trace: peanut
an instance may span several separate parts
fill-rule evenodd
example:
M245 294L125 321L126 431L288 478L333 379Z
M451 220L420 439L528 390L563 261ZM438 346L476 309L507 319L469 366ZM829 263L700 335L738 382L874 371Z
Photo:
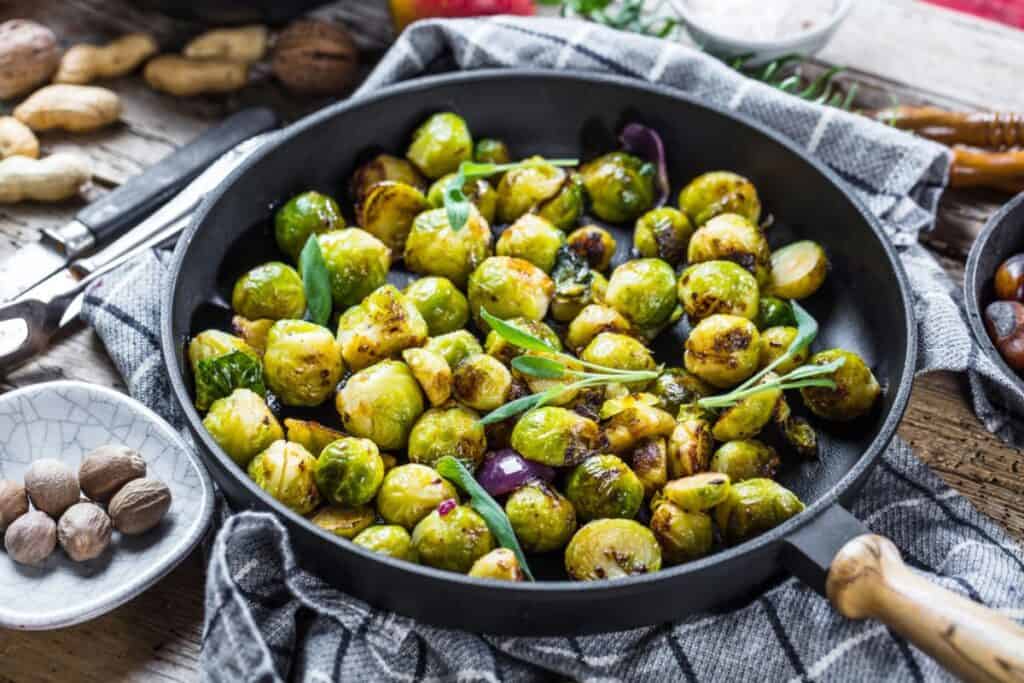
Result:
M65 153L57 153L40 160L19 156L12 156L0 162L0 204L13 203L25 200L49 202L61 201L76 195L84 184L89 181L91 174L87 164L77 156Z
M144 77L152 88L178 96L191 96L209 93L222 93L236 91L245 86L248 80L248 64L241 62L222 60L198 60L169 54L156 57L147 64L144 71Z
M144 33L133 33L121 37L103 46L84 44L72 46L64 55L53 80L57 83L86 84L98 79L113 78L130 73L149 57L157 52L158 47L154 37Z
M94 86L64 84L48 85L36 92L14 109L14 116L35 131L43 131L53 129L61 129L72 132L87 132L103 127L117 121L121 112L121 103L117 94L107 89Z
M203 33L184 46L183 55L191 59L215 59L251 63L261 60L266 52L268 41L268 30L266 26L258 25L250 25L234 28L216 29Z
M33 132L25 125L13 117L5 116L0 118L0 160L12 156L22 156L35 159L39 157L39 143Z

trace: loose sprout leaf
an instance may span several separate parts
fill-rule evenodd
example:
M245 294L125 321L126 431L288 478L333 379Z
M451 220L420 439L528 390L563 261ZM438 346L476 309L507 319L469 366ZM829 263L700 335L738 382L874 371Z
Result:
M524 355L513 358L511 364L513 368L522 373L535 377L545 379L557 379L562 378L565 374L566 368L562 363L548 358L537 356L529 356Z
M515 555L525 576L533 582L534 578L512 527L503 509L476 480L468 469L457 459L451 456L444 456L437 461L435 468L443 477L454 483L470 496L470 506L483 517L488 527L500 545L512 551Z
M196 395L196 407L203 411L207 410L214 401L229 396L235 389L246 388L262 396L266 395L262 364L259 360L241 351L234 351L218 357L199 361L195 377Z
M447 186L444 195L444 205L449 223L453 231L460 231L468 221L471 211L471 202L463 191L464 184L468 181L487 177L519 168L543 165L564 166L574 166L578 164L578 159L554 159L552 160L534 160L504 164L485 163L466 161L461 163L457 172Z
M515 346L527 350L541 352L560 353L557 349L540 339L518 328L491 314L482 307L480 310L481 318L504 339Z
M332 310L332 298L329 273L316 235L310 235L300 254L300 259L299 263L307 304L305 319L323 326L327 326Z

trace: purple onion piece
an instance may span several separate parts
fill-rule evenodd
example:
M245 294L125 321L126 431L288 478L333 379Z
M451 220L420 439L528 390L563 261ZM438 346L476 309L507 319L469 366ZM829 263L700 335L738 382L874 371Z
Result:
M437 510L439 515L443 517L448 514L457 507L457 502L454 498L450 498L443 501L438 505Z
M663 206L666 202L670 193L670 189L664 144L659 134L653 129L638 123L630 123L623 128L620 134L620 141L625 150L655 165L657 169L657 185L659 194L656 204L657 208Z
M477 471L475 476L481 486L493 496L500 496L508 494L526 483L540 479L551 482L555 475L555 471L548 466L527 460L512 449L503 449L489 454Z

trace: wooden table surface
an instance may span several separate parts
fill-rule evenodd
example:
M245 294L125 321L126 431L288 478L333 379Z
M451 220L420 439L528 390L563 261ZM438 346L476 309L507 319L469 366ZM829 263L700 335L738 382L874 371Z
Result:
M1024 93L1019 76L1024 65L1024 33L910 0L861 0L820 57L825 62L848 66L852 77L870 86L861 90L860 106L926 102L967 108L1024 110ZM202 633L204 565L198 550L177 569L143 595L107 615L81 626L51 632L29 633L0 630L0 681L90 681L153 680L188 681L196 679ZM1019 539L1024 539L1024 456L987 433L972 413L967 385L962 376L940 373L918 378L900 433L938 474ZM268 80L224 99L179 100L150 91L136 75L110 83L124 101L123 123L110 130L88 135L45 134L41 140L45 153L71 148L90 157L96 174L95 197L142 170L228 112L245 104L268 103L291 119L324 103L288 97ZM64 42L101 41L131 30L154 30L166 47L174 47L198 28L135 10L133 3L95 0L8 0L0 5L0 19L31 17L52 27ZM67 377L125 389L94 332L80 327L57 341L45 355L0 381L0 391ZM924 240L955 279L961 281L966 253L985 220L1007 197L991 193L949 193L943 200L937 229ZM37 237L41 228L66 222L81 204L54 207L21 205L0 207L0 259Z

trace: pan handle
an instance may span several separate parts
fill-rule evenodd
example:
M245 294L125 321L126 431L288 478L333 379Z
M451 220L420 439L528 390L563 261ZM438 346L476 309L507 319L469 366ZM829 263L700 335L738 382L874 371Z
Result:
M962 679L972 681L1024 682L1024 628L1002 615L929 581L908 568L895 545L887 538L867 532L859 521L837 504L788 539L791 551L783 557L795 574L826 594L838 612L851 619L873 618L887 625Z

